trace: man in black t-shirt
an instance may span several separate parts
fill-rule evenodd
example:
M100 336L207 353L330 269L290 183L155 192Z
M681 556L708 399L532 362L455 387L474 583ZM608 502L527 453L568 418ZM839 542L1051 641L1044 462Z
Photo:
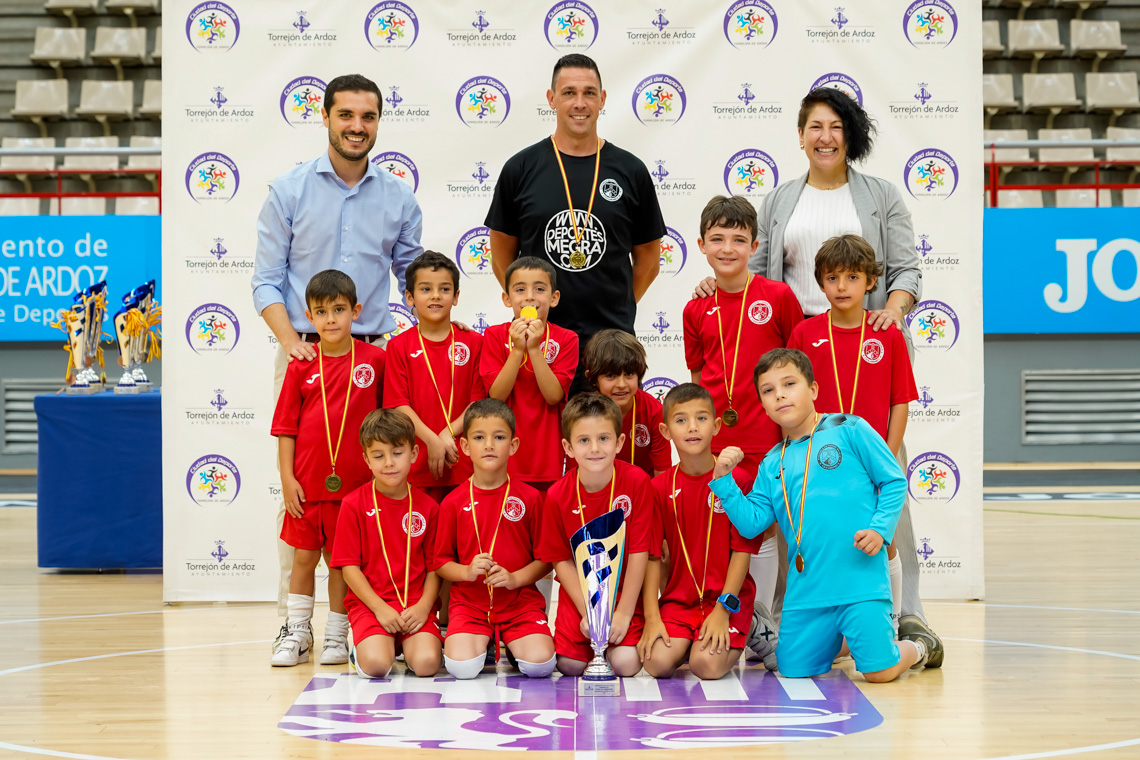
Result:
M618 328L633 334L637 304L659 272L660 240L666 230L651 177L642 160L597 136L597 118L607 99L595 61L586 56L572 53L557 61L547 99L557 116L554 134L510 157L502 169L485 223L490 228L492 268L501 284L508 265L519 255L546 257L559 271L560 303L549 312L552 323L578 332L581 351L594 333L606 328ZM581 363L570 393L581 388L583 367Z

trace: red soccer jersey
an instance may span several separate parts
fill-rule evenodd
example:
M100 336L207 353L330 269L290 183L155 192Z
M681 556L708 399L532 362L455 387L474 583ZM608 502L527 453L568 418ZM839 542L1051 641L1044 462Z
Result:
M437 433L445 428L449 421L445 414L446 405L451 402L451 419L455 419L472 402L486 396L479 370L483 336L473 331L454 330L454 393L452 397L452 375L451 338L441 341L424 340L421 346L418 330L413 328L394 337L388 342L384 397L386 407L410 406L427 426ZM440 479L434 479L429 470L427 452L422 440L416 438L421 451L409 474L409 483L421 487L461 484L471 473L470 459L460 449L458 463L446 471ZM452 430L456 440L462 435L461 425Z
M491 491L474 488L474 512L472 512L470 482L461 484L441 503L436 555L433 567L437 569L448 561L468 566L476 555L483 552L490 553L497 564L514 573L533 562L540 531L542 502L539 491L516 479L502 487ZM534 584L511 590L496 588L491 600L482 577L476 581L452 583L450 604L463 604L485 613L490 601L494 620L496 611L512 610L535 605L545 610L545 600ZM479 523L476 533L475 520Z
M861 352L859 345L860 328L831 327L835 346L828 337L828 312L805 321L796 327L787 347L803 351L811 360L815 379L820 386L815 408L819 413L847 413L862 417L886 440L891 406L918 400L918 393L903 334L895 326L877 333L868 328L864 332ZM858 389L852 405L857 359L859 363ZM843 405L836 390L836 361Z
M633 463L652 478L656 471L664 471L672 465L672 453L669 441L661 434L659 425L662 421L662 404L650 394L639 388L634 395L635 404L634 409L623 417L622 433L627 437L618 458L629 463L632 451ZM576 469L577 463L571 458L566 458L566 472ZM635 424L637 431L636 437L631 429Z
M509 472L516 479L531 482L554 481L563 475L563 451L561 445L561 414L566 398L555 404L547 404L541 393L528 359L518 372L514 386L506 401L516 417L516 429L520 442L519 453L509 459ZM547 363L560 383L565 395L576 372L579 357L578 338L574 332L549 323L549 338L545 355ZM510 350L509 322L490 327L485 331L480 371L485 388L489 391L506 361Z
M337 459L336 474L344 481L340 490L330 493L325 487L325 478L333 472L329 449L329 436L333 437L333 450L345 411L345 398L349 383L350 354L322 358L326 378L321 378L319 361L293 361L289 364L272 420L271 435L297 436L293 469L308 501L334 501L371 479L371 474L362 456L358 434L361 424L368 413L382 406L385 368L385 352L383 348L354 339L355 363L352 367L352 386ZM325 419L321 389L323 379L328 408L328 428Z
M723 589L731 550L755 554L762 542L761 535L749 540L742 538L725 513L719 499L710 490L711 471L699 477L688 476L677 466L674 491L674 467L652 480L656 498L655 545L659 547L662 537L668 543L670 558L670 576L664 579L660 603L668 601L693 606L698 605L700 597L696 583L703 581L705 602L715 604ZM743 492L747 493L752 485L740 469L735 468L732 473ZM711 538L707 544L707 563L706 567L706 541L710 504L712 508ZM748 574L738 594L754 586L754 580ZM678 522L684 541L684 548L678 536Z
M426 574L432 565L438 525L438 504L419 489L411 486L411 516L408 498L390 499L376 491L370 481L342 499L331 563L332 567L359 566L377 595L397 611L402 611L398 596L404 596L406 568L407 586L406 602L409 607L421 599ZM359 599L350 588L346 595L346 602ZM409 527L411 532L410 554L408 550ZM378 530L383 530L383 543L380 536ZM377 525L377 509L379 516L379 529Z
M804 318L801 307L789 285L754 275L747 288L748 302L744 309L744 292L732 293L719 292L717 296L691 300L685 307L683 317L686 364L690 370L701 369L700 383L711 393L717 414L722 414L729 407L725 373L732 370L738 328L742 316L747 315L740 335L739 350L735 363L732 408L739 414L739 422L735 427L723 426L713 442L713 452L717 453L729 446L738 446L746 453L765 453L781 439L780 429L764 412L752 382L753 371L759 358L769 350L786 346L794 327ZM725 343L722 354L720 335ZM720 311L720 328L716 315Z

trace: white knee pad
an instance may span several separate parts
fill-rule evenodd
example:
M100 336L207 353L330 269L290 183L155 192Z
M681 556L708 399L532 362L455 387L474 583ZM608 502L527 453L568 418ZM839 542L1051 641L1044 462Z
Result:
M520 671L525 675L531 678L544 678L551 675L555 667L556 658L552 656L549 660L543 663L535 663L517 659L517 664Z
M354 668L357 676L364 679L374 679L387 678L391 670L391 664L385 673L378 675L368 675L358 664L354 664Z
M467 660L453 660L445 655L444 658L446 670L451 676L459 680L469 680L478 676L482 671L484 667L486 659L485 655L480 655L474 658Z

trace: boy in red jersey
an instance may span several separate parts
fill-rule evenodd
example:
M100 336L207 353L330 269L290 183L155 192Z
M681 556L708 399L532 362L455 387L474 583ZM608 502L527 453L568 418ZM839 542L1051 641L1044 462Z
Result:
M460 272L452 260L435 251L426 251L414 260L406 270L407 304L415 310L418 321L416 326L392 338L388 343L384 398L387 406L405 413L415 424L418 445L422 454L413 465L409 480L439 503L458 484L463 483L471 472L470 460L459 450L457 439L465 411L470 403L486 396L479 372L483 338L479 333L458 329L452 322L451 311L458 302Z
M274 413L270 434L278 437L278 458L286 512L280 538L295 549L288 599L288 618L274 643L271 665L286 667L309 661L313 638L311 623L314 605L315 570L323 552L327 562L332 550L342 497L368 480L368 469L355 453L355 432L367 414L381 405L385 363L385 349L353 338L349 328L362 312L352 279L338 270L325 270L312 277L306 288L306 315L320 337L316 361L289 363ZM348 622L344 609L345 583L339 570L330 569L328 584L330 611L326 624L320 665L346 663Z
M367 416L358 435L373 479L344 498L331 565L341 569L349 589L345 601L354 639L349 661L361 678L384 678L401 650L408 668L419 677L433 677L440 668L442 638L435 612L440 581L431 569L438 523L438 506L426 493L408 483L408 475L418 454L414 425L406 415L393 409L378 409Z
M547 322L549 309L559 301L556 270L547 260L525 255L511 263L505 275L506 287L502 302L513 310L514 321L486 328L480 370L488 396L506 402L517 417L520 447L527 455L510 458L509 469L511 476L532 486L542 493L563 474L564 464L560 447L560 416L568 389L578 367L578 339L576 333Z
M606 329L594 335L587 344L583 358L586 380L594 389L613 400L622 412L623 417L621 433L626 437L627 446L622 458L639 467L652 477L668 469L672 461L669 443L660 430L661 416L661 403L650 394L641 389L641 382L647 370L646 351L636 337L619 329Z
M748 272L748 257L756 250L758 225L755 208L746 198L717 196L708 202L701 214L699 245L715 275L716 289L713 295L690 300L683 312L685 354L692 381L708 389L724 424L711 442L714 455L731 445L745 451L744 469L754 476L765 453L780 440L780 430L766 415L750 383L752 370L760 356L772 348L785 347L795 325L802 321L803 312L790 286Z
M654 509L651 479L641 470L618 457L625 439L620 433L622 415L615 402L598 393L581 393L569 401L562 415L564 453L575 460L578 466L549 488L543 507L543 528L536 558L553 564L560 586L554 638L558 669L563 675L580 676L593 656L578 570L571 553L570 538L586 523L613 509L622 509L625 515L625 538L621 586L616 603L606 656L616 675L630 678L642 668L636 648L644 624L640 596L651 540L650 523Z
M883 269L870 245L860 236L849 234L831 238L824 242L816 256L815 277L831 306L828 312L808 319L795 327L788 346L804 352L810 359L819 387L816 409L822 413L841 413L861 416L879 433L897 459L908 421L909 403L919 398L903 332L897 328L877 332L867 331L867 316L863 304L865 295L873 289ZM892 596L892 619L897 633L902 597L902 563L893 541L887 547Z
M510 478L507 472L510 457L516 453L519 441L515 434L515 416L504 402L494 399L483 399L472 404L464 416L461 444L474 469L469 481L454 490L442 503L435 565L438 576L452 583L444 661L449 674L458 679L474 678L483 670L488 643L493 636L497 658L498 641L503 641L515 659L521 672L530 677L549 677L555 666L554 646L546 616L545 600L534 584L548 573L551 565L534 559L541 518L541 495L527 484Z
M690 671L700 679L717 679L726 674L739 659L752 628L756 587L748 572L751 555L761 546L761 537L743 540L708 487L716 461L711 452L712 440L721 425L708 390L691 382L672 388L665 397L662 432L677 447L680 463L653 480L658 517L654 522L655 542L662 533L672 559L667 578L662 576L660 559L650 557L643 588L645 629L637 648L647 673L656 678L669 678L688 656ZM743 473L735 476L744 488L752 486Z

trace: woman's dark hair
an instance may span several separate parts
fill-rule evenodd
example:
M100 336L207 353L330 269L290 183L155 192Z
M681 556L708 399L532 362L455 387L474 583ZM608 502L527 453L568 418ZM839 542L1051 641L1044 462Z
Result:
M873 121L859 103L839 90L826 87L820 87L808 93L801 102L798 118L798 128L803 131L811 112L818 105L823 104L832 109L839 117L842 122L848 163L861 162L871 151L873 144L873 136L877 131Z

